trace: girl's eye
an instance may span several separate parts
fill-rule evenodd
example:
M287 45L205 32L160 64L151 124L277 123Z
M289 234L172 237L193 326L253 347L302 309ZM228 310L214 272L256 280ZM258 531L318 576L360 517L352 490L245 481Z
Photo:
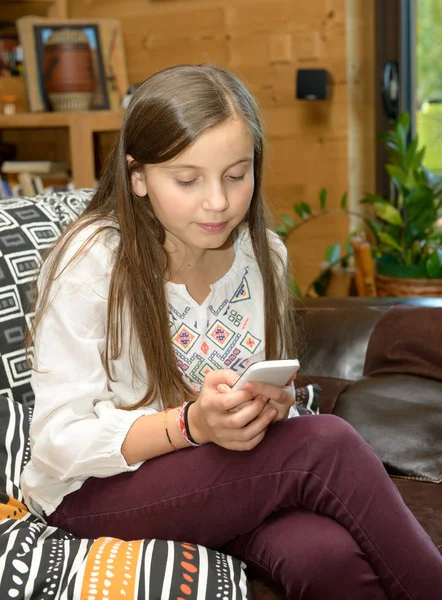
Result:
M196 179L192 180L186 181L179 180L175 180L177 184L184 187L189 186L190 186L196 182Z
M239 176L228 176L228 179L232 181L242 181L244 179L245 175L245 172L243 175Z

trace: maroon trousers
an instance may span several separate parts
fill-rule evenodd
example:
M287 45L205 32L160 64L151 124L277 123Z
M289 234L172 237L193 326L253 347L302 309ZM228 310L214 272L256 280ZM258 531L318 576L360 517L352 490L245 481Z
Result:
M250 452L229 451L212 444L188 449L149 460L136 471L105 479L89 478L80 490L67 496L48 520L51 525L60 527L80 537L114 536L123 539L157 538L191 542L226 551L241 558L250 568L280 584L289 599L384 600L440 600L442 591L442 558L435 546L405 505L376 454L350 425L333 415L297 417L270 427L263 442Z

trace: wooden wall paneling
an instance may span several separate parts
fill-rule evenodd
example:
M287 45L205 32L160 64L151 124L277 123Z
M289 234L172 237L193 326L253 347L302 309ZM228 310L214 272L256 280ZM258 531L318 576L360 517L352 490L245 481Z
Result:
M68 10L68 0L57 0L49 6L48 12L48 16L52 18L67 18L70 16Z
M163 10L150 13L145 21L145 26L140 31L140 19L138 15L128 11L120 17L123 29L127 56L137 56L137 60L133 61L128 60L128 76L131 81L141 81L154 72L161 69L177 63L192 63L205 62L224 66L228 61L228 43L224 20L224 13L221 7L217 6L203 8L194 3L184 11L177 11L174 6Z
M295 4L292 0L272 0L271 2L267 0L240 0L237 2L225 2L225 14L226 26L230 34L238 35L282 30L288 30L294 18ZM319 4L325 0L318 0ZM302 18L304 21L304 14Z
M376 167L375 162L376 135L375 130L375 95L381 91L374 86L375 55L375 13L374 3L357 0L349 3L347 18L347 57L349 108L348 118L349 122L349 201L351 208L361 212L362 208L359 202L366 192L375 192ZM349 220L351 229L362 227L361 220L353 217Z
M44 2L33 2L5 1L7 2L1 1L1 20L9 20L14 21L19 18L27 15L46 16L48 11L48 3Z
M121 22L125 44L129 82L141 81L154 72L164 67L185 62L208 62L230 69L241 77L259 99L268 139L266 160L265 191L277 214L290 211L295 201L305 200L317 207L319 190L322 186L328 189L331 207L337 207L343 192L351 186L352 200L371 183L371 141L365 138L370 129L369 106L371 35L373 27L369 3L359 0L198 0L69 0L69 16L97 18L111 14ZM344 240L349 230L348 218L340 216L317 220L315 224L303 227L289 243L290 254L301 283L304 288L318 272L326 247L333 242ZM323 102L298 101L295 97L295 77L297 68L327 68L333 81L330 99Z

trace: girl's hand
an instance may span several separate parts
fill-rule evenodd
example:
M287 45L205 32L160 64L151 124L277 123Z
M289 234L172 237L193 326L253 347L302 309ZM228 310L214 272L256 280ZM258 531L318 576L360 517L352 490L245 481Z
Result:
M260 443L264 437L268 426L278 416L278 409L274 407L267 407L268 398L264 396L257 398L248 390L242 390L233 392L229 389L234 385L238 378L237 374L227 369L209 373L205 378L201 392L196 402L190 407L188 412L189 426L192 436L196 442L203 443L212 442L229 450L250 450ZM237 412L229 413L233 409L245 402L251 403Z
M294 403L295 399L292 384L296 378L296 373L283 388L269 384L254 382L248 382L245 386L244 390L250 392L255 399L259 399L267 405L272 406L278 410L277 414L273 421L274 422L285 420L288 416L291 407Z

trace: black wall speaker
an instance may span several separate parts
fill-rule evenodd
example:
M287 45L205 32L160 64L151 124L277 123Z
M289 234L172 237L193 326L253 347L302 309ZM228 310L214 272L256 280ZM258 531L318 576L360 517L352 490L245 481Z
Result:
M297 69L296 84L296 98L304 100L326 100L329 94L330 80L328 71L324 69Z

